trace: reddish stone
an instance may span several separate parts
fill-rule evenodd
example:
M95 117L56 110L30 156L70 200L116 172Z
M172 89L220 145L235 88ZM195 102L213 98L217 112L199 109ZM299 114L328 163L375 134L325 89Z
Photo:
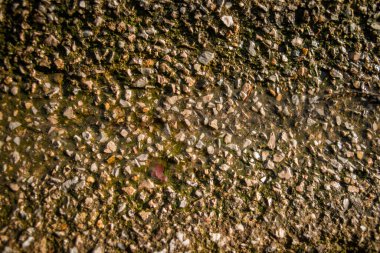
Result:
M163 165L159 164L155 164L152 169L151 172L151 176L163 182L166 182L167 180L167 178L164 173L164 169Z

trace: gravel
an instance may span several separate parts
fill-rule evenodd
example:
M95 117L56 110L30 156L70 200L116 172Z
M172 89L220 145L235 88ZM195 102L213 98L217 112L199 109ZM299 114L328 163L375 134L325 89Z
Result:
M48 0L35 2L5 0L0 2L0 98L0 181L0 252L204 252L217 251L240 252L333 252L380 251L379 187L380 149L379 127L380 115L379 15L377 3L373 1L191 1L152 0L148 1L73 1L69 3Z
M207 65L214 59L215 55L214 53L208 51L204 51L198 58L198 61L204 65Z

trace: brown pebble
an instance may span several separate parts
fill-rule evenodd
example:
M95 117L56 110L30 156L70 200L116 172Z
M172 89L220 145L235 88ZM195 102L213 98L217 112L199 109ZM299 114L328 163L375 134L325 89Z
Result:
M350 185L349 187L348 185L348 191L352 193L358 193L359 192L359 188L355 186Z
M17 192L18 191L20 187L15 183L11 183L10 185L9 183L9 187L12 191Z
M359 89L360 87L360 82L356 80L356 81L353 82L353 84L354 88Z
M63 60L59 58L60 59L56 59L54 62L55 66L59 69L63 69L64 67L64 61Z
M354 52L349 55L351 60L356 62L359 61L361 54L358 52Z
M269 89L269 93L274 97L276 97L276 93L273 89Z
M95 181L94 177L90 176L86 179L87 182L92 184L92 183L96 182Z
M115 155L113 155L107 159L107 163L109 164L113 164L115 161Z
M139 213L139 216L143 219L141 220L145 221L150 217L151 213L150 212L142 211Z
M132 196L136 191L132 186L127 186L129 187L125 187L121 189L126 193L127 193L128 196Z
M357 151L356 155L359 160L362 160L364 155L364 152L362 151Z
M96 225L99 229L103 229L105 226L102 220L103 219L99 219L96 224Z

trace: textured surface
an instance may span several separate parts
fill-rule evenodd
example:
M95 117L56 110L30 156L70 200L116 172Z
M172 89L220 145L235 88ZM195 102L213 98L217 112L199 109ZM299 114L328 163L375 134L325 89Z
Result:
M0 250L7 252L108 252L259 251L336 251L380 250L380 211L379 64L379 8L375 1L253 1L150 0L144 1L99 0L95 1L19 1L1 0L0 6Z

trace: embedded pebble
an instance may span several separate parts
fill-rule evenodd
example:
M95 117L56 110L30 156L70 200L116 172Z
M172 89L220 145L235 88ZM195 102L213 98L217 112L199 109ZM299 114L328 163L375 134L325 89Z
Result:
M282 162L285 157L286 156L282 153L276 153L273 157L273 161L277 163Z
M108 142L105 149L104 150L105 153L112 153L116 152L117 148L116 144L112 141Z
M225 144L230 144L232 140L232 135L231 134L227 134L224 136L224 140Z
M218 129L218 122L215 118L214 120L212 120L209 124L210 127L216 130Z
M332 69L330 73L332 77L339 79L342 79L343 78L343 74L339 71L335 69Z
M243 144L243 148L246 148L252 144L252 141L248 139L246 139Z
M292 176L292 174L289 168L288 168L285 170L281 171L278 175L281 179L289 180Z
M198 58L198 61L204 65L207 65L214 59L215 55L214 53L208 51L204 51Z
M133 84L133 87L140 88L144 88L148 83L149 82L147 78L145 77L143 77L139 79Z
M21 122L10 122L9 124L9 128L10 130L14 130L23 124L19 123Z
M151 213L146 211L141 211L139 214L142 220L144 221L148 220L148 219L151 215Z
M69 119L71 119L75 118L75 116L74 111L72 107L68 107L63 113L63 117L64 116Z
M212 146L208 146L207 149L207 153L211 155L213 155L215 150L214 151L214 147Z
M299 37L294 37L296 38L292 39L291 44L295 47L302 47L303 43L303 39Z
M355 186L350 185L349 187L348 185L348 191L352 193L358 193L359 192L359 188Z
M13 183L12 182L9 186L10 189L15 192L19 191L20 188L18 184Z
M267 144L268 148L273 150L275 148L276 144L276 137L274 133L273 132L271 133L270 134L269 140Z
M234 22L232 16L222 16L221 19L224 24L228 27L230 27L234 25Z
M251 56L256 56L257 54L256 50L255 49L255 43L252 41L250 41L249 44L248 51Z

